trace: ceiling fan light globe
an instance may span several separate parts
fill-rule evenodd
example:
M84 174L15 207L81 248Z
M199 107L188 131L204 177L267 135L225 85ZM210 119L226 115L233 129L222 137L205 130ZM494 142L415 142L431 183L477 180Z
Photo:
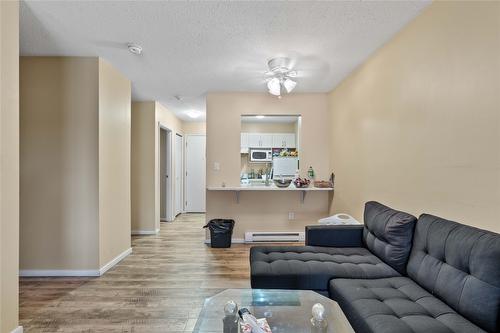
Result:
M280 80L277 78L275 77L268 81L267 86L269 90L279 90L280 84Z
M283 83L284 86L287 92L288 93L289 93L295 88L297 84L296 82L292 80L287 78Z
M277 89L269 89L269 93L272 95L276 96L280 96L281 94L281 89L279 88Z

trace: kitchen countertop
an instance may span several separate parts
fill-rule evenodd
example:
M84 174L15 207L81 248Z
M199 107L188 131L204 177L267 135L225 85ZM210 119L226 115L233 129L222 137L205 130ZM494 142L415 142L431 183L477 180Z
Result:
M277 187L274 183L269 186L252 184L241 184L238 186L208 186L206 190L213 191L230 191L235 193L236 203L240 202L240 192L259 191L289 192L293 191L297 192L301 194L300 199L301 202L304 203L307 192L326 192L333 191L333 188L317 188L312 186L305 188L298 188L292 183L289 187L283 188Z
M220 186L208 186L206 190L213 191L333 191L333 188L319 188L312 186L305 188L297 188L292 184L288 187L284 188L280 188L273 184L269 186L261 185L240 184L239 186L228 186L224 187Z

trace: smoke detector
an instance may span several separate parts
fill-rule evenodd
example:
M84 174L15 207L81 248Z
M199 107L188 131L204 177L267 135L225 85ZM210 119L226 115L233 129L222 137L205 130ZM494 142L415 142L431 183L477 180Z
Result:
M141 46L137 44L133 43L129 43L127 46L129 51L134 54L137 55L141 55L143 50Z

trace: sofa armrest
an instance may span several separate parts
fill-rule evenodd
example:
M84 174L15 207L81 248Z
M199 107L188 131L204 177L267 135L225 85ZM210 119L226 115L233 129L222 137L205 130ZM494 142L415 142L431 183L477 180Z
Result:
M311 246L338 247L364 247L363 242L363 225L317 225L313 226L306 226L305 231L306 241L306 245Z

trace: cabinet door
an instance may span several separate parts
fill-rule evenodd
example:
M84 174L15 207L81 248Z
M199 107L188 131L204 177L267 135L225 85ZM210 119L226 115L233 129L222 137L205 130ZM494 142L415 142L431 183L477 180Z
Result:
M279 133L275 133L274 135L273 133L273 148L280 148L284 147L285 138L283 134Z
M284 134L284 140L286 149L287 148L296 148L296 143L295 134L291 133L286 133L288 134Z
M261 137L261 147L266 148L272 148L273 144L273 135L271 134L262 133L260 137Z
M251 148L257 148L261 147L261 138L260 134L256 133L248 133L248 147Z
M241 133L241 149L245 149L249 147L249 138L248 133Z

